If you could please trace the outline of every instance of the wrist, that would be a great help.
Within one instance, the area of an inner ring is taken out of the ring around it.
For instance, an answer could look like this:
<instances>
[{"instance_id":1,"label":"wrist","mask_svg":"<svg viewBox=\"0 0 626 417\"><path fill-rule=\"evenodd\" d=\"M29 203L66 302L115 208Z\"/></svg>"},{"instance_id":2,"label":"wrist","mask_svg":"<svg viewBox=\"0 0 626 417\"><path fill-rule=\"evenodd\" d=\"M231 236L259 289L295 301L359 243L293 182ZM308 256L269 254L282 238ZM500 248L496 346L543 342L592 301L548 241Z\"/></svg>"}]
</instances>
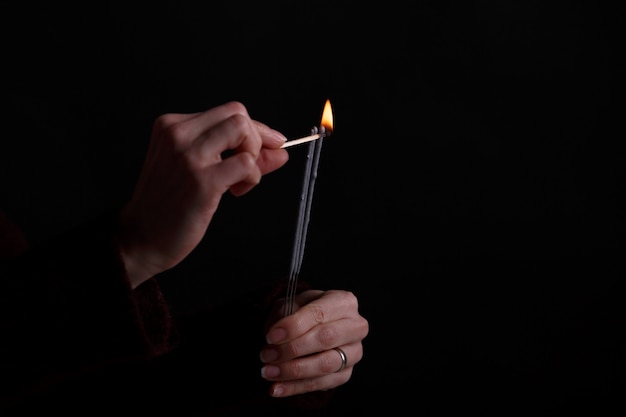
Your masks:
<instances>
[{"instance_id":1,"label":"wrist","mask_svg":"<svg viewBox=\"0 0 626 417\"><path fill-rule=\"evenodd\" d=\"M138 234L131 226L132 222L127 220L125 215L122 210L119 215L116 229L114 233L114 237L127 277L132 289L136 288L141 284L156 275L147 266L151 264L147 260L145 255L146 251L141 249L141 244L137 242L136 238Z\"/></svg>"}]
</instances>

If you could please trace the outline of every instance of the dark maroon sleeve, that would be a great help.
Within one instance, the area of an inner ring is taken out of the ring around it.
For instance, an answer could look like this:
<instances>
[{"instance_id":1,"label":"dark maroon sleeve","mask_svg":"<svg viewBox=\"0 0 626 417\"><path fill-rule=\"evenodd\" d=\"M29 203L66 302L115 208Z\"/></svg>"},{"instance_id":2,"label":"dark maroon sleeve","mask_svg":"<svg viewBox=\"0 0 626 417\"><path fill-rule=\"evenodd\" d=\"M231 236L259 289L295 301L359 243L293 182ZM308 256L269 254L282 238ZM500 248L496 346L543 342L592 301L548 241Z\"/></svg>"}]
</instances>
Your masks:
<instances>
[{"instance_id":1,"label":"dark maroon sleeve","mask_svg":"<svg viewBox=\"0 0 626 417\"><path fill-rule=\"evenodd\" d=\"M168 307L155 280L150 280L131 291L118 250L112 238L117 212L111 211L92 221L0 263L0 381L0 403L15 400L54 384L93 371L126 362L148 361L168 349L171 335L171 321Z\"/></svg>"}]
</instances>

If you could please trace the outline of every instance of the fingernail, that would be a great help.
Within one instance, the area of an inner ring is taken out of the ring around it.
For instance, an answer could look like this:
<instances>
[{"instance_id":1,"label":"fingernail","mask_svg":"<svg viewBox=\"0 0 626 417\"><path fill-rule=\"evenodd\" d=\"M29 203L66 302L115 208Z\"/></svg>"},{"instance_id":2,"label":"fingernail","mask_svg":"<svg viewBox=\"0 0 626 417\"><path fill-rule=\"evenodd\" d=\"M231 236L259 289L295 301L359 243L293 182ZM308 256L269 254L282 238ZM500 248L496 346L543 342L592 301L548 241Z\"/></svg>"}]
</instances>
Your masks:
<instances>
[{"instance_id":1,"label":"fingernail","mask_svg":"<svg viewBox=\"0 0 626 417\"><path fill-rule=\"evenodd\" d=\"M269 129L269 131L271 138L281 145L287 141L287 139L282 133L278 131L273 129Z\"/></svg>"},{"instance_id":2,"label":"fingernail","mask_svg":"<svg viewBox=\"0 0 626 417\"><path fill-rule=\"evenodd\" d=\"M287 334L285 329L281 328L273 328L266 336L266 340L268 344L277 344L286 338Z\"/></svg>"},{"instance_id":3,"label":"fingernail","mask_svg":"<svg viewBox=\"0 0 626 417\"><path fill-rule=\"evenodd\" d=\"M275 135L280 141L285 142L287 141L287 139L281 132L274 130L275 134Z\"/></svg>"},{"instance_id":4,"label":"fingernail","mask_svg":"<svg viewBox=\"0 0 626 417\"><path fill-rule=\"evenodd\" d=\"M267 365L263 367L262 366L261 373L262 377L265 379L278 377L280 374L280 368L276 366L271 365Z\"/></svg>"},{"instance_id":5,"label":"fingernail","mask_svg":"<svg viewBox=\"0 0 626 417\"><path fill-rule=\"evenodd\" d=\"M282 397L285 392L285 390L283 386L281 385L275 385L272 390L271 392L271 396L274 397Z\"/></svg>"},{"instance_id":6,"label":"fingernail","mask_svg":"<svg viewBox=\"0 0 626 417\"><path fill-rule=\"evenodd\" d=\"M277 350L272 348L265 348L267 349L263 349L260 353L260 357L261 361L265 363L273 361L277 359L279 355Z\"/></svg>"}]
</instances>

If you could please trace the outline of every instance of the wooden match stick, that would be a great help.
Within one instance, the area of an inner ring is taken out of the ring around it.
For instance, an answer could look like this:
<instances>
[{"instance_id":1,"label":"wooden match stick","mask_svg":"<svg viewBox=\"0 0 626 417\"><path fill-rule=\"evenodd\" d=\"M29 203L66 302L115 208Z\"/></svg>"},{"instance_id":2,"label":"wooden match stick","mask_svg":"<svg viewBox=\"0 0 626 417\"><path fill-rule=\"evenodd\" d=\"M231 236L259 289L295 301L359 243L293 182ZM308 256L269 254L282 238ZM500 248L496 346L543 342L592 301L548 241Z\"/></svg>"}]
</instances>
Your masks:
<instances>
[{"instance_id":1,"label":"wooden match stick","mask_svg":"<svg viewBox=\"0 0 626 417\"><path fill-rule=\"evenodd\" d=\"M297 139L286 141L281 147L281 148L285 148L309 142L320 138L322 136L319 134L314 134L309 136L308 136Z\"/></svg>"}]
</instances>

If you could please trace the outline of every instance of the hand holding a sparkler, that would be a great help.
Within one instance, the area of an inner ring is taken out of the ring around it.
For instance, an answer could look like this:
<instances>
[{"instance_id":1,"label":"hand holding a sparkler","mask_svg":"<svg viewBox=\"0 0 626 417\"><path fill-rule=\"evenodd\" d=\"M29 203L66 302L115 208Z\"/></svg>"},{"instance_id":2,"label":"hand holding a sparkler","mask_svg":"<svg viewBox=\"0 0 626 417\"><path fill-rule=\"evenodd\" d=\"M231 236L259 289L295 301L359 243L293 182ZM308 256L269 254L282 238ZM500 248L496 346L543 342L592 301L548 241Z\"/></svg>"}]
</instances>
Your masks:
<instances>
[{"instance_id":1,"label":"hand holding a sparkler","mask_svg":"<svg viewBox=\"0 0 626 417\"><path fill-rule=\"evenodd\" d=\"M224 193L228 191L238 197L248 192L260 182L262 176L283 166L289 160L287 151L280 148L286 140L282 134L250 118L246 109L240 102L230 102L204 112L189 114L165 114L155 121L147 154L136 186L130 202L123 208L120 215L118 239L125 265L133 288L155 275L173 267L185 258L197 245L203 237Z\"/></svg>"},{"instance_id":2,"label":"hand holding a sparkler","mask_svg":"<svg viewBox=\"0 0 626 417\"><path fill-rule=\"evenodd\" d=\"M358 301L355 295L349 291L337 290L324 291L318 290L307 290L295 295L294 312L286 317L276 311L279 319L270 326L266 334L267 343L260 355L263 365L261 373L266 380L273 382L269 393L275 397L286 397L313 391L325 391L344 384L351 379L353 368L363 358L363 347L362 342L369 332L369 323L358 311ZM281 306L276 309L282 311Z\"/></svg>"}]
</instances>

